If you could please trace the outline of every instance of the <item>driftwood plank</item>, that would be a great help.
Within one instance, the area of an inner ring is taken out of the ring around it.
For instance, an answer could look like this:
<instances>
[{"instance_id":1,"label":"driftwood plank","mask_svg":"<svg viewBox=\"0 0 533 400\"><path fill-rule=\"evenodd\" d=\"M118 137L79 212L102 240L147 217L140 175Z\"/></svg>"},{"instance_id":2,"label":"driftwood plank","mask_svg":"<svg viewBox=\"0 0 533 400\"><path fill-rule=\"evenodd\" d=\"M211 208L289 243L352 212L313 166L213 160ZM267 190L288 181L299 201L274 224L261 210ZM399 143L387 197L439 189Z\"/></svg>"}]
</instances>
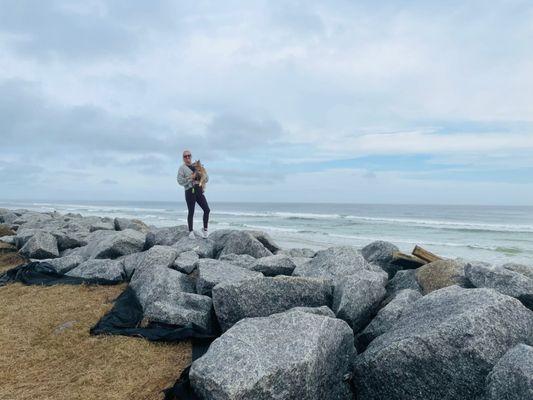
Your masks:
<instances>
[{"instance_id":1,"label":"driftwood plank","mask_svg":"<svg viewBox=\"0 0 533 400\"><path fill-rule=\"evenodd\" d=\"M428 263L426 261L416 256L411 255L400 252L393 252L393 258L392 263L400 266L404 269L415 269Z\"/></svg>"},{"instance_id":2,"label":"driftwood plank","mask_svg":"<svg viewBox=\"0 0 533 400\"><path fill-rule=\"evenodd\" d=\"M442 260L442 258L428 251L417 245L416 245L411 254L429 263L440 260Z\"/></svg>"}]
</instances>

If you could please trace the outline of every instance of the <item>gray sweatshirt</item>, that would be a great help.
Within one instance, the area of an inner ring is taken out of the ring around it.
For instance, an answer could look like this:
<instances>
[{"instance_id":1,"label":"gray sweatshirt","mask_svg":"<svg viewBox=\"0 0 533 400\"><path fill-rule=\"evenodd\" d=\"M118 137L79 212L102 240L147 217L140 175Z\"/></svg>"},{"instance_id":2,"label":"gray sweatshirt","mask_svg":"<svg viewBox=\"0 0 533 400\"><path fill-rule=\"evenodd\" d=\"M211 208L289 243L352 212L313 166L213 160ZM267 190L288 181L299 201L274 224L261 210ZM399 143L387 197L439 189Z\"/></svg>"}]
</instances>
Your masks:
<instances>
[{"instance_id":1,"label":"gray sweatshirt","mask_svg":"<svg viewBox=\"0 0 533 400\"><path fill-rule=\"evenodd\" d=\"M178 184L184 187L185 191L193 187L192 175L192 171L186 164L182 164L178 170L177 179ZM206 177L205 182L208 182L209 178L206 172Z\"/></svg>"}]
</instances>

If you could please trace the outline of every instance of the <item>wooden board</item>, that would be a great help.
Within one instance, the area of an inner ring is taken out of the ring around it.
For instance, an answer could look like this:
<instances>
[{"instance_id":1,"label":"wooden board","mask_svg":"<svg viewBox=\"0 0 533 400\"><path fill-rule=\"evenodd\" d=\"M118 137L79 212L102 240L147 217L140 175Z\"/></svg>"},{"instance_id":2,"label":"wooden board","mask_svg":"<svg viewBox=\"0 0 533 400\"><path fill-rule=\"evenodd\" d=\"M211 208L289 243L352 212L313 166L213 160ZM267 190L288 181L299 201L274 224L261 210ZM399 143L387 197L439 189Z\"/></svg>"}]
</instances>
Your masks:
<instances>
[{"instance_id":1,"label":"wooden board","mask_svg":"<svg viewBox=\"0 0 533 400\"><path fill-rule=\"evenodd\" d=\"M440 260L443 260L440 257L428 251L417 245L416 245L411 254L429 263Z\"/></svg>"},{"instance_id":2,"label":"wooden board","mask_svg":"<svg viewBox=\"0 0 533 400\"><path fill-rule=\"evenodd\" d=\"M392 263L400 266L404 269L415 269L427 263L426 261L419 258L415 256L407 254L400 252L393 252L393 258Z\"/></svg>"}]
</instances>

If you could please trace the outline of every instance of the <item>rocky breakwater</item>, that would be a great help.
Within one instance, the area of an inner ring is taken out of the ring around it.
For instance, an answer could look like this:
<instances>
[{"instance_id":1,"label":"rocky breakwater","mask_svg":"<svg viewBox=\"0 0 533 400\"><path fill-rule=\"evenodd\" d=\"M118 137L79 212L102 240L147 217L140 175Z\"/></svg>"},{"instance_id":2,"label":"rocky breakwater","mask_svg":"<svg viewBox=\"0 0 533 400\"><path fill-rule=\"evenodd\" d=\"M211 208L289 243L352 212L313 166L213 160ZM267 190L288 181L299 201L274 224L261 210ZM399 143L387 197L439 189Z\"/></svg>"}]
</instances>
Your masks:
<instances>
[{"instance_id":1,"label":"rocky breakwater","mask_svg":"<svg viewBox=\"0 0 533 400\"><path fill-rule=\"evenodd\" d=\"M531 300L533 293L533 266L511 264L496 266L463 260L440 260L412 270L394 263L395 245L380 240L361 249L345 246L318 251L307 249L282 249L265 233L256 231L222 230L213 232L208 239L188 239L186 226L159 228L135 220L85 217L78 214L38 213L25 210L0 210L0 242L31 259L45 261L60 273L84 277L96 277L129 282L143 308L145 320L177 325L192 325L209 332L218 324L223 332L204 355L192 363L189 379L197 396L203 399L351 399L367 400L398 399L441 400L527 398L533 391L531 376L533 333L533 315Z\"/></svg>"}]
</instances>

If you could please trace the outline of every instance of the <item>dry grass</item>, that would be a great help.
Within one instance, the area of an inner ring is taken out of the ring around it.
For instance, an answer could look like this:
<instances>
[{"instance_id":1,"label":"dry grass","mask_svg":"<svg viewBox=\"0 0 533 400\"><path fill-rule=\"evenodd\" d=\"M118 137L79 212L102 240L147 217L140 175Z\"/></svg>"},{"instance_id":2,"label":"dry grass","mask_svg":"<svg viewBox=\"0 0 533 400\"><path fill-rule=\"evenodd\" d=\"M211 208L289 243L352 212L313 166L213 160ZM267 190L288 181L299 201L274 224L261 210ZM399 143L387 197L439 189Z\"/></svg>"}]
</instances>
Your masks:
<instances>
[{"instance_id":1,"label":"dry grass","mask_svg":"<svg viewBox=\"0 0 533 400\"><path fill-rule=\"evenodd\" d=\"M171 345L152 343L142 339L117 336L89 336L89 330L105 312L111 308L113 299L123 290L124 286L99 287L60 285L50 287L26 286L19 284L11 284L0 288L0 398L6 400L52 399L57 400L96 399L101 400L162 399L161 390L171 385L190 361L191 351L189 342Z\"/></svg>"},{"instance_id":2,"label":"dry grass","mask_svg":"<svg viewBox=\"0 0 533 400\"><path fill-rule=\"evenodd\" d=\"M26 263L27 261L24 257L18 254L19 253L9 252L11 253L0 254L0 274L1 274L6 271L19 265Z\"/></svg>"}]
</instances>

